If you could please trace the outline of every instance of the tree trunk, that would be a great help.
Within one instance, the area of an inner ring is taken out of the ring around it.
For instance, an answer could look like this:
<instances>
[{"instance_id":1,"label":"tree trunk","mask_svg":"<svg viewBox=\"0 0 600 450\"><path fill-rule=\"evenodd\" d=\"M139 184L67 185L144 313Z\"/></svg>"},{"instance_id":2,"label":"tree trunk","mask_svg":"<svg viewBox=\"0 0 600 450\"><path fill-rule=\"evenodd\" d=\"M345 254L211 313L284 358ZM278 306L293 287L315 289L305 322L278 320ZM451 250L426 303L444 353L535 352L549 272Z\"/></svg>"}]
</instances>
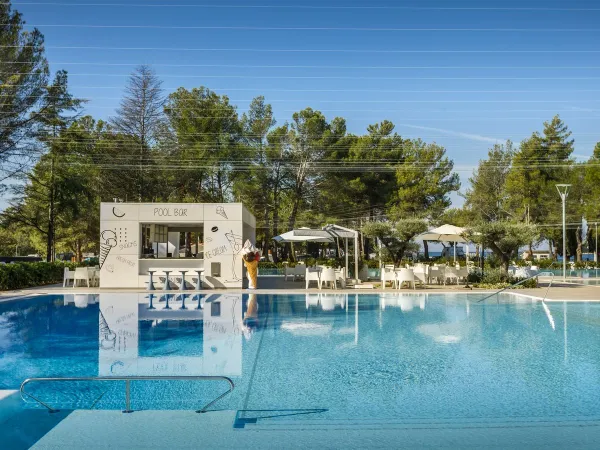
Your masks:
<instances>
[{"instance_id":1,"label":"tree trunk","mask_svg":"<svg viewBox=\"0 0 600 450\"><path fill-rule=\"evenodd\" d=\"M83 259L82 252L82 248L81 239L77 239L76 244L76 259L78 263L81 263Z\"/></svg>"},{"instance_id":2,"label":"tree trunk","mask_svg":"<svg viewBox=\"0 0 600 450\"><path fill-rule=\"evenodd\" d=\"M429 256L428 241L423 241L424 252L424 256L426 260L429 260Z\"/></svg>"},{"instance_id":3,"label":"tree trunk","mask_svg":"<svg viewBox=\"0 0 600 450\"><path fill-rule=\"evenodd\" d=\"M494 243L493 242L489 243L489 248L500 258L501 262L502 269L505 274L508 274L508 269L510 261L510 257L511 253L506 253L502 252L498 246Z\"/></svg>"},{"instance_id":4,"label":"tree trunk","mask_svg":"<svg viewBox=\"0 0 600 450\"><path fill-rule=\"evenodd\" d=\"M54 228L55 216L55 176L54 172L55 160L53 155L51 159L50 180L49 200L48 219L47 246L47 262L54 262L54 238L55 232Z\"/></svg>"},{"instance_id":5,"label":"tree trunk","mask_svg":"<svg viewBox=\"0 0 600 450\"><path fill-rule=\"evenodd\" d=\"M578 226L576 232L576 240L577 244L576 253L576 262L582 262L582 246L583 244L581 236L581 226Z\"/></svg>"}]
</instances>

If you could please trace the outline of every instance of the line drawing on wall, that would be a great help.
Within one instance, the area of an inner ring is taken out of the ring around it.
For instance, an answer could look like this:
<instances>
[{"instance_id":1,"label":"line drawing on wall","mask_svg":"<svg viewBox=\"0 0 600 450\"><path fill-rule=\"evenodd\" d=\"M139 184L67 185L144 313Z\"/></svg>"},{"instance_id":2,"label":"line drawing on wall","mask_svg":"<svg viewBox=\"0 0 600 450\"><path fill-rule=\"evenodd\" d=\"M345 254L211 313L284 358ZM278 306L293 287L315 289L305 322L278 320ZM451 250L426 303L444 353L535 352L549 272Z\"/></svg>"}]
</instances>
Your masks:
<instances>
[{"instance_id":1,"label":"line drawing on wall","mask_svg":"<svg viewBox=\"0 0 600 450\"><path fill-rule=\"evenodd\" d=\"M99 259L99 263L101 270L112 248L117 247L117 239L115 231L111 230L104 230L101 234L101 238Z\"/></svg>"},{"instance_id":2,"label":"line drawing on wall","mask_svg":"<svg viewBox=\"0 0 600 450\"><path fill-rule=\"evenodd\" d=\"M237 274L236 270L238 257L243 247L243 237L234 233L232 229L232 231L225 233L225 235L232 249L233 254L232 263L232 274L233 280L237 281L241 281L241 279Z\"/></svg>"},{"instance_id":3,"label":"line drawing on wall","mask_svg":"<svg viewBox=\"0 0 600 450\"><path fill-rule=\"evenodd\" d=\"M116 335L110 328L102 312L103 311L99 311L99 323L101 339L100 340L100 348L107 350L113 349L114 350L116 342Z\"/></svg>"},{"instance_id":4,"label":"line drawing on wall","mask_svg":"<svg viewBox=\"0 0 600 450\"><path fill-rule=\"evenodd\" d=\"M113 215L118 218L122 218L125 216L125 212L124 212L118 208L117 207L113 207L112 210Z\"/></svg>"},{"instance_id":5,"label":"line drawing on wall","mask_svg":"<svg viewBox=\"0 0 600 450\"><path fill-rule=\"evenodd\" d=\"M228 220L228 217L223 206L216 206L216 214L217 214Z\"/></svg>"}]
</instances>

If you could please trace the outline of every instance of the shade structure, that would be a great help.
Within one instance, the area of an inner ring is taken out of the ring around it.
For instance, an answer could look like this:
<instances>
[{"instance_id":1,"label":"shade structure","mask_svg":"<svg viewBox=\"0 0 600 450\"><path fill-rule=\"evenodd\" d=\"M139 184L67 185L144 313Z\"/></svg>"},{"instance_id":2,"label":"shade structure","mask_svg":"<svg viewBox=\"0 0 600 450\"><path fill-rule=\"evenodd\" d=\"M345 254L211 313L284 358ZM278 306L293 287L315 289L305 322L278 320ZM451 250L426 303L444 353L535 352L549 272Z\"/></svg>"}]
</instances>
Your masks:
<instances>
[{"instance_id":1,"label":"shade structure","mask_svg":"<svg viewBox=\"0 0 600 450\"><path fill-rule=\"evenodd\" d=\"M462 242L460 243L468 242L464 235L467 229L459 227L452 225L446 224L428 231L419 235L414 239L421 240L444 242Z\"/></svg>"},{"instance_id":2,"label":"shade structure","mask_svg":"<svg viewBox=\"0 0 600 450\"><path fill-rule=\"evenodd\" d=\"M330 243L334 242L334 238L329 234L321 230L314 230L306 228L302 228L289 231L273 238L276 242L280 243L291 242L291 243L298 242L309 242L326 243Z\"/></svg>"},{"instance_id":3,"label":"shade structure","mask_svg":"<svg viewBox=\"0 0 600 450\"><path fill-rule=\"evenodd\" d=\"M464 243L468 242L464 235L467 229L448 224L446 224L428 231L417 236L415 239L426 241L431 241L460 243ZM456 260L456 245L454 245L454 260Z\"/></svg>"},{"instance_id":4,"label":"shade structure","mask_svg":"<svg viewBox=\"0 0 600 450\"><path fill-rule=\"evenodd\" d=\"M277 242L281 243L288 242L317 242L330 243L335 242L335 238L345 239L346 277L348 274L348 239L354 239L355 269L355 282L358 282L358 231L350 229L337 225L327 225L321 229L299 228L282 234L273 238Z\"/></svg>"}]
</instances>

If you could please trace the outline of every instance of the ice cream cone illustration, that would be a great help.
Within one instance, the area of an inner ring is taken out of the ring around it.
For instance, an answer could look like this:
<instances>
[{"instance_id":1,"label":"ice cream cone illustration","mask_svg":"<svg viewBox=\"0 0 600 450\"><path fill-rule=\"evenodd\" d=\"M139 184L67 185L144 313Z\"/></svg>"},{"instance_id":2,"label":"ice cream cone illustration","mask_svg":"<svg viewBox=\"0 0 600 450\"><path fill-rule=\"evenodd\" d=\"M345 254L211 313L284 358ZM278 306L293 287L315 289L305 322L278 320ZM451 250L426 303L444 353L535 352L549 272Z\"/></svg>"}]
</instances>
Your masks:
<instances>
[{"instance_id":1,"label":"ice cream cone illustration","mask_svg":"<svg viewBox=\"0 0 600 450\"><path fill-rule=\"evenodd\" d=\"M99 264L101 269L104 263L110 252L112 248L117 245L117 240L116 233L112 230L106 230L101 233L101 238L99 258Z\"/></svg>"},{"instance_id":2,"label":"ice cream cone illustration","mask_svg":"<svg viewBox=\"0 0 600 450\"><path fill-rule=\"evenodd\" d=\"M100 311L99 323L100 341L100 347L105 350L110 349L114 349L116 341L116 334L110 329L102 312Z\"/></svg>"},{"instance_id":3,"label":"ice cream cone illustration","mask_svg":"<svg viewBox=\"0 0 600 450\"><path fill-rule=\"evenodd\" d=\"M216 209L216 213L222 216L223 218L228 219L228 217L223 206L217 206Z\"/></svg>"},{"instance_id":4,"label":"ice cream cone illustration","mask_svg":"<svg viewBox=\"0 0 600 450\"><path fill-rule=\"evenodd\" d=\"M242 249L243 240L242 236L237 235L232 232L224 233L232 249L233 254L232 267L232 273L233 279L237 281L242 280L238 276L236 272L237 264L237 258Z\"/></svg>"}]
</instances>

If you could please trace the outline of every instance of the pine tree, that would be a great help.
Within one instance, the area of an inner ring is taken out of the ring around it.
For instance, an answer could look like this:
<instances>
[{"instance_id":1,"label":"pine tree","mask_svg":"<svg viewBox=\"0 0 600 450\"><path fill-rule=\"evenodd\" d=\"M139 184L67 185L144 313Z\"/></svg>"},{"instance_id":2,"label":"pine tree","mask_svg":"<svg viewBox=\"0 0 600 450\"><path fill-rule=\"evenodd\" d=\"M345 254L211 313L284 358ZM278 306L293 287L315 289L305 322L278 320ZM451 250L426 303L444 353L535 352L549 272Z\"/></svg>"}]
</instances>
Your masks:
<instances>
[{"instance_id":1,"label":"pine tree","mask_svg":"<svg viewBox=\"0 0 600 450\"><path fill-rule=\"evenodd\" d=\"M2 2L0 6L0 79L0 128L0 179L3 181L24 169L36 155L35 148L30 144L38 117L36 113L48 81L49 71L44 50L44 37L38 30L24 31L24 24L21 14L11 10L10 2Z\"/></svg>"}]
</instances>

